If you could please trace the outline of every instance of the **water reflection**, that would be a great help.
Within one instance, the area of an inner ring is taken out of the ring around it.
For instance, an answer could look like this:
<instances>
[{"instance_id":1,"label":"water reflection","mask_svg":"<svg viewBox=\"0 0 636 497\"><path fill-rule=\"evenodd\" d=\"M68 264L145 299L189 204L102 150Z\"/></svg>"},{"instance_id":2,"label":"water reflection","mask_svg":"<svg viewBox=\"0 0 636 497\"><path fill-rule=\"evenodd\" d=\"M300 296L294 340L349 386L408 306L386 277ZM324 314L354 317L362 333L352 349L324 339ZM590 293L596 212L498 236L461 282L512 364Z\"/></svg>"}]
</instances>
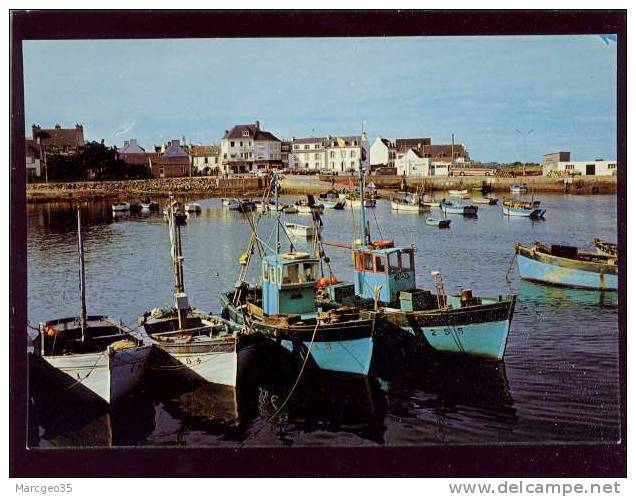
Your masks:
<instances>
[{"instance_id":1,"label":"water reflection","mask_svg":"<svg viewBox=\"0 0 636 497\"><path fill-rule=\"evenodd\" d=\"M522 280L518 285L518 290L519 300L525 303L532 303L538 305L557 308L569 308L574 307L616 309L618 308L618 292L605 292L590 290L573 289L556 287Z\"/></svg>"}]
</instances>

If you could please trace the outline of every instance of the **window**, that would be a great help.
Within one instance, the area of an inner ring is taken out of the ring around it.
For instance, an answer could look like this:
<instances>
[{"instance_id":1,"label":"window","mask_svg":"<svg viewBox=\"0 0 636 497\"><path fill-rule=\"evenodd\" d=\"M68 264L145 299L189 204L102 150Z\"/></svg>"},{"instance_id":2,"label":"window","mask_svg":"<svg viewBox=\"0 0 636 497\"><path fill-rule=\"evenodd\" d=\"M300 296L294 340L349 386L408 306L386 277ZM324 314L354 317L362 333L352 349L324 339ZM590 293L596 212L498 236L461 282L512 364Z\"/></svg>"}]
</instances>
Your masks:
<instances>
[{"instance_id":1,"label":"window","mask_svg":"<svg viewBox=\"0 0 636 497\"><path fill-rule=\"evenodd\" d=\"M249 136L249 132L248 130L244 130L242 134L244 136Z\"/></svg>"},{"instance_id":2,"label":"window","mask_svg":"<svg viewBox=\"0 0 636 497\"><path fill-rule=\"evenodd\" d=\"M271 283L275 284L276 282L276 268L273 266L272 265L269 269L269 279Z\"/></svg>"},{"instance_id":3,"label":"window","mask_svg":"<svg viewBox=\"0 0 636 497\"><path fill-rule=\"evenodd\" d=\"M388 254L387 258L388 262L389 272L394 272L398 270L399 270L398 254L397 252L393 252Z\"/></svg>"},{"instance_id":4,"label":"window","mask_svg":"<svg viewBox=\"0 0 636 497\"><path fill-rule=\"evenodd\" d=\"M300 148L299 145L296 144L293 146L294 150L298 150Z\"/></svg>"},{"instance_id":5,"label":"window","mask_svg":"<svg viewBox=\"0 0 636 497\"><path fill-rule=\"evenodd\" d=\"M233 141L231 141L230 144L231 147L234 147L235 146L235 142Z\"/></svg>"},{"instance_id":6,"label":"window","mask_svg":"<svg viewBox=\"0 0 636 497\"><path fill-rule=\"evenodd\" d=\"M319 162L315 162L315 168L318 169L320 168L320 164Z\"/></svg>"},{"instance_id":7,"label":"window","mask_svg":"<svg viewBox=\"0 0 636 497\"><path fill-rule=\"evenodd\" d=\"M363 269L366 271L373 271L373 256L374 255L365 253L364 255L363 253Z\"/></svg>"},{"instance_id":8,"label":"window","mask_svg":"<svg viewBox=\"0 0 636 497\"><path fill-rule=\"evenodd\" d=\"M308 150L309 149L309 145L307 144L305 144L304 147L305 150Z\"/></svg>"},{"instance_id":9,"label":"window","mask_svg":"<svg viewBox=\"0 0 636 497\"><path fill-rule=\"evenodd\" d=\"M262 266L262 278L264 282L268 281L268 268L267 264L263 263Z\"/></svg>"},{"instance_id":10,"label":"window","mask_svg":"<svg viewBox=\"0 0 636 497\"><path fill-rule=\"evenodd\" d=\"M336 152L332 151L330 153L330 158L335 158L335 153Z\"/></svg>"},{"instance_id":11,"label":"window","mask_svg":"<svg viewBox=\"0 0 636 497\"><path fill-rule=\"evenodd\" d=\"M315 152L314 157L317 161L319 159L319 155L320 154L316 153Z\"/></svg>"},{"instance_id":12,"label":"window","mask_svg":"<svg viewBox=\"0 0 636 497\"><path fill-rule=\"evenodd\" d=\"M608 169L616 169L616 164L612 163L611 163L607 165Z\"/></svg>"},{"instance_id":13,"label":"window","mask_svg":"<svg viewBox=\"0 0 636 497\"><path fill-rule=\"evenodd\" d=\"M351 167L355 167L355 161L351 161Z\"/></svg>"},{"instance_id":14,"label":"window","mask_svg":"<svg viewBox=\"0 0 636 497\"><path fill-rule=\"evenodd\" d=\"M380 256L376 256L375 259L375 271L383 273L386 272L386 265L384 259L384 257Z\"/></svg>"},{"instance_id":15,"label":"window","mask_svg":"<svg viewBox=\"0 0 636 497\"><path fill-rule=\"evenodd\" d=\"M243 147L243 143L241 140L239 143L240 148L241 147Z\"/></svg>"},{"instance_id":16,"label":"window","mask_svg":"<svg viewBox=\"0 0 636 497\"><path fill-rule=\"evenodd\" d=\"M319 147L319 144L315 144L314 147L316 149L320 148Z\"/></svg>"},{"instance_id":17,"label":"window","mask_svg":"<svg viewBox=\"0 0 636 497\"><path fill-rule=\"evenodd\" d=\"M566 170L572 170L576 167L572 164L567 164L565 167Z\"/></svg>"},{"instance_id":18,"label":"window","mask_svg":"<svg viewBox=\"0 0 636 497\"><path fill-rule=\"evenodd\" d=\"M297 284L300 282L299 275L299 264L290 264L283 267L284 268L282 284Z\"/></svg>"},{"instance_id":19,"label":"window","mask_svg":"<svg viewBox=\"0 0 636 497\"><path fill-rule=\"evenodd\" d=\"M350 155L350 157L355 158L356 156L356 152L355 150L351 150Z\"/></svg>"},{"instance_id":20,"label":"window","mask_svg":"<svg viewBox=\"0 0 636 497\"><path fill-rule=\"evenodd\" d=\"M305 168L308 168L309 167L309 163L305 163Z\"/></svg>"},{"instance_id":21,"label":"window","mask_svg":"<svg viewBox=\"0 0 636 497\"><path fill-rule=\"evenodd\" d=\"M316 265L312 263L304 263L302 264L303 274L303 282L310 282L315 281L316 277Z\"/></svg>"},{"instance_id":22,"label":"window","mask_svg":"<svg viewBox=\"0 0 636 497\"><path fill-rule=\"evenodd\" d=\"M409 250L402 250L400 253L401 269L404 271L409 271L413 270L413 252Z\"/></svg>"},{"instance_id":23,"label":"window","mask_svg":"<svg viewBox=\"0 0 636 497\"><path fill-rule=\"evenodd\" d=\"M208 157L205 157L204 159L204 163L207 164L208 164Z\"/></svg>"}]
</instances>

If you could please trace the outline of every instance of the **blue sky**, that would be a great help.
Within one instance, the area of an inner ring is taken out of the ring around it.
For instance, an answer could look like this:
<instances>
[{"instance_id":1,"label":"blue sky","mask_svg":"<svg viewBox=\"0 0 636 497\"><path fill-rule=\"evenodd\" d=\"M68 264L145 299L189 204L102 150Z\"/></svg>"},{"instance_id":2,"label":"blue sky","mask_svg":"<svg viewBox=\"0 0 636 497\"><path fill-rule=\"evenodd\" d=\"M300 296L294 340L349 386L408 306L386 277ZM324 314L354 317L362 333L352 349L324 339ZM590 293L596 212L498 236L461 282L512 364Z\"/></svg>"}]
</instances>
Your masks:
<instances>
[{"instance_id":1,"label":"blue sky","mask_svg":"<svg viewBox=\"0 0 636 497\"><path fill-rule=\"evenodd\" d=\"M393 139L397 137L428 136L435 143L450 143L452 133L469 148L472 158L484 161L540 160L544 152L571 150L573 160L616 157L616 44L591 36L345 38L68 41L28 41L24 43L25 107L27 131L33 122L48 127L59 121L64 127L83 122L87 139L105 139L107 144L121 145L124 139L135 138L145 147L183 136L191 143L218 143L225 129L235 124L261 121L263 127L281 138L358 133L364 120L371 141L379 135Z\"/></svg>"}]
</instances>

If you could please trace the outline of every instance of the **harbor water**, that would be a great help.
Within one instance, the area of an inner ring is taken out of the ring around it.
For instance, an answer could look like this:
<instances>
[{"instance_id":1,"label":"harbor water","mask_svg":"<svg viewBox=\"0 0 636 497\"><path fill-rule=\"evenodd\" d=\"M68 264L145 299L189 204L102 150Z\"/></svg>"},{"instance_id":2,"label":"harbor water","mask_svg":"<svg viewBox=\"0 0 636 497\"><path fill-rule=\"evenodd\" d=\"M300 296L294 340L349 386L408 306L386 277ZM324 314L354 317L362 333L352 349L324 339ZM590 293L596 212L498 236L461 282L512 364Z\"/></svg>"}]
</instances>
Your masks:
<instances>
[{"instance_id":1,"label":"harbor water","mask_svg":"<svg viewBox=\"0 0 636 497\"><path fill-rule=\"evenodd\" d=\"M451 214L451 228L443 231L425 224L426 214L391 211L389 201L378 201L376 209L366 209L373 239L395 239L397 245L415 244L418 286L433 289L432 271L441 271L448 294L469 287L476 295L493 296L512 292L519 295L503 363L423 354L409 360L376 349L370 378L327 375L307 370L289 396L297 375L265 357L258 361L255 378L240 389L197 384L177 377L148 382L109 412L98 407L78 405L51 392L45 385L31 385L29 416L29 445L42 447L107 446L322 446L609 442L620 439L618 294L557 288L520 281L513 258L515 242L575 245L590 250L593 237L616 241L616 197L612 195L581 196L542 194L540 199L547 210L545 220L505 217L500 206L480 205L476 219ZM161 213L114 218L107 200L81 203L86 267L86 299L89 314L106 314L135 328L137 316L150 309L172 304L173 281L168 230ZM30 324L79 313L76 220L71 202L28 204L28 318ZM203 211L181 228L184 257L185 285L191 304L205 311L220 312L218 294L233 288L239 275L238 257L245 249L251 233L245 215L226 209L217 198L198 199ZM343 244L352 243L360 209L324 212L323 240ZM351 252L345 249L325 246L338 280L351 279ZM274 213L261 220L262 240L273 246ZM283 220L309 224L310 216L282 215ZM257 283L258 263L250 269L248 281ZM307 240L293 240L300 251L308 248ZM442 218L444 213L432 207L431 217Z\"/></svg>"}]
</instances>

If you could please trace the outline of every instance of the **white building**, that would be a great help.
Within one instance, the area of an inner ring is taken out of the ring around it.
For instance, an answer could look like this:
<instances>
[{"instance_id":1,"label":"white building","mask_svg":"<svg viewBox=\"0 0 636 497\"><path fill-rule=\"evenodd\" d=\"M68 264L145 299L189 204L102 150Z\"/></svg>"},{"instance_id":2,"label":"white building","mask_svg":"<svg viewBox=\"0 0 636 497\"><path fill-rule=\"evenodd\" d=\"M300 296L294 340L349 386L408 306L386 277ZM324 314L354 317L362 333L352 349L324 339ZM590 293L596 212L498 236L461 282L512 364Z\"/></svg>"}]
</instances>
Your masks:
<instances>
[{"instance_id":1,"label":"white building","mask_svg":"<svg viewBox=\"0 0 636 497\"><path fill-rule=\"evenodd\" d=\"M213 145L190 145L189 150L190 158L193 172L195 170L198 174L210 172L220 169L220 147Z\"/></svg>"},{"instance_id":2,"label":"white building","mask_svg":"<svg viewBox=\"0 0 636 497\"><path fill-rule=\"evenodd\" d=\"M25 143L26 161L25 161L27 177L28 180L41 177L41 150L40 145L33 140L26 140Z\"/></svg>"},{"instance_id":3,"label":"white building","mask_svg":"<svg viewBox=\"0 0 636 497\"><path fill-rule=\"evenodd\" d=\"M316 170L335 173L347 173L358 169L358 161L362 158L364 167L368 169L369 165L369 147L366 134L354 136L336 136L301 138L292 138L288 166L292 169Z\"/></svg>"},{"instance_id":4,"label":"white building","mask_svg":"<svg viewBox=\"0 0 636 497\"><path fill-rule=\"evenodd\" d=\"M395 167L396 151L396 146L387 139L378 136L370 148L370 167L377 167L384 166L391 167Z\"/></svg>"},{"instance_id":5,"label":"white building","mask_svg":"<svg viewBox=\"0 0 636 497\"><path fill-rule=\"evenodd\" d=\"M422 156L424 155L415 149L412 148L404 151L398 151L396 156L395 163L397 174L401 176L414 177L430 176L434 174L434 170L431 171L432 166L430 158Z\"/></svg>"},{"instance_id":6,"label":"white building","mask_svg":"<svg viewBox=\"0 0 636 497\"><path fill-rule=\"evenodd\" d=\"M543 176L551 175L562 176L574 175L593 176L615 176L617 169L617 160L610 160L598 159L590 161L570 161L570 152L558 152L544 155L543 164Z\"/></svg>"},{"instance_id":7,"label":"white building","mask_svg":"<svg viewBox=\"0 0 636 497\"><path fill-rule=\"evenodd\" d=\"M271 133L261 129L259 121L254 124L237 125L226 131L221 141L221 168L224 173L252 172L261 169L281 168L281 141Z\"/></svg>"}]
</instances>

